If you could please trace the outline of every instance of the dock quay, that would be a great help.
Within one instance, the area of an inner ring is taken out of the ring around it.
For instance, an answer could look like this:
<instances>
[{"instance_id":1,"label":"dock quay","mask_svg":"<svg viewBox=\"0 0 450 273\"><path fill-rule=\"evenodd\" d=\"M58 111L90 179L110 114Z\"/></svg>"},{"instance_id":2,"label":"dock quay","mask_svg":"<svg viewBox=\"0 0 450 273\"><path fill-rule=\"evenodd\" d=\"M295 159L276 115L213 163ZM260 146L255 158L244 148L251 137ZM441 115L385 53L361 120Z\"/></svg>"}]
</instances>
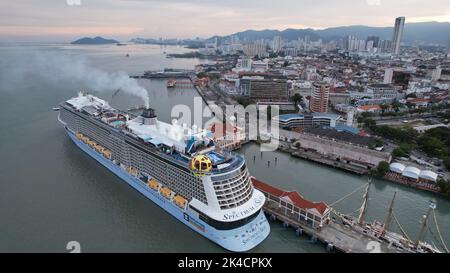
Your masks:
<instances>
[{"instance_id":1,"label":"dock quay","mask_svg":"<svg viewBox=\"0 0 450 273\"><path fill-rule=\"evenodd\" d=\"M162 71L145 71L143 76L141 77L146 78L180 78L188 79L192 78L190 77L195 74L193 70L173 69L166 68Z\"/></svg>"},{"instance_id":2,"label":"dock quay","mask_svg":"<svg viewBox=\"0 0 450 273\"><path fill-rule=\"evenodd\" d=\"M280 221L285 228L293 228L298 236L306 235L311 237L310 242L315 243L319 242L324 243L327 251L337 251L347 253L441 253L436 247L422 241L423 235L427 227L428 218L435 208L435 204L431 204L427 214L421 220L422 228L416 241L410 240L408 236L395 233L388 230L391 220L395 219L401 230L403 231L393 211L395 195L390 205L387 220L383 223L376 221L369 223L365 221L369 199L370 181L367 185L363 204L357 217L342 214L331 207L350 196L360 189L360 188L330 205L323 202L313 202L303 198L297 191L285 191L252 177L252 182L255 188L262 192L267 199L262 208L270 221ZM447 252L446 242L441 241L443 247Z\"/></svg>"},{"instance_id":3,"label":"dock quay","mask_svg":"<svg viewBox=\"0 0 450 273\"><path fill-rule=\"evenodd\" d=\"M131 75L130 78L141 79L150 79L154 78L159 79L170 79L168 78L184 79L188 80L192 78L195 73L193 70L175 69L165 68L164 70L160 71L144 71L144 75Z\"/></svg>"},{"instance_id":4,"label":"dock quay","mask_svg":"<svg viewBox=\"0 0 450 273\"><path fill-rule=\"evenodd\" d=\"M194 85L194 86L198 93L202 98L205 103L210 107L213 105L216 105L222 108L224 111L227 104L221 97L211 90L207 88L203 88L197 85Z\"/></svg>"},{"instance_id":5,"label":"dock quay","mask_svg":"<svg viewBox=\"0 0 450 273\"><path fill-rule=\"evenodd\" d=\"M338 161L332 158L327 157L324 155L305 149L299 148L295 148L281 144L278 149L283 152L289 153L291 156L311 161L324 165L325 165L345 171L360 175L369 174L370 170L366 168L360 166L349 164L343 161Z\"/></svg>"},{"instance_id":6,"label":"dock quay","mask_svg":"<svg viewBox=\"0 0 450 273\"><path fill-rule=\"evenodd\" d=\"M360 175L369 174L370 172L371 171L366 168L365 168L348 164L345 162L336 161L335 159L329 158L320 154L305 150L300 149L296 151L290 151L291 155L295 157L303 159L308 160L325 165L340 169L349 172Z\"/></svg>"},{"instance_id":7,"label":"dock quay","mask_svg":"<svg viewBox=\"0 0 450 273\"><path fill-rule=\"evenodd\" d=\"M391 248L368 237L360 234L337 223L331 222L324 227L315 229L309 227L300 220L295 219L287 213L282 212L278 205L272 201L268 201L264 207L264 211L271 221L277 220L283 223L284 228L291 227L295 229L296 234L300 236L304 234L311 237L311 242L313 243L320 242L325 244L327 251L335 250L340 252L349 253L400 253L397 249Z\"/></svg>"}]
</instances>

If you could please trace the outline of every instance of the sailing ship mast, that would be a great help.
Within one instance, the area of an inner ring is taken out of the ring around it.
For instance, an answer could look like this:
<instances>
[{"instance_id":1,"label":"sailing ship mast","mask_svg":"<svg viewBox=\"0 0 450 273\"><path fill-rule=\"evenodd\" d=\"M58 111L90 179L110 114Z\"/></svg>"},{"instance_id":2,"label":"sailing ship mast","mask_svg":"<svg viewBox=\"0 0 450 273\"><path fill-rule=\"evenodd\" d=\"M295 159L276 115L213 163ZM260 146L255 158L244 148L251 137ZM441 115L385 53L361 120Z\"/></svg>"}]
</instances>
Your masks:
<instances>
[{"instance_id":1,"label":"sailing ship mast","mask_svg":"<svg viewBox=\"0 0 450 273\"><path fill-rule=\"evenodd\" d=\"M383 236L388 229L390 224L390 223L392 219L393 213L394 203L396 196L397 192L394 192L394 195L392 200L390 204L389 210L388 211L388 215L383 226L382 234Z\"/></svg>"},{"instance_id":2,"label":"sailing ship mast","mask_svg":"<svg viewBox=\"0 0 450 273\"><path fill-rule=\"evenodd\" d=\"M369 178L369 182L366 188L366 190L364 196L363 195L364 200L362 205L360 209L360 213L358 219L358 223L361 224L365 221L368 205L369 195L369 191L371 183L371 178Z\"/></svg>"},{"instance_id":3,"label":"sailing ship mast","mask_svg":"<svg viewBox=\"0 0 450 273\"><path fill-rule=\"evenodd\" d=\"M415 242L415 246L418 247L423 238L428 223L428 219L431 212L431 210L436 208L436 204L434 202L430 201L429 209L428 210L426 215L423 215L421 223L421 228L417 238Z\"/></svg>"}]
</instances>

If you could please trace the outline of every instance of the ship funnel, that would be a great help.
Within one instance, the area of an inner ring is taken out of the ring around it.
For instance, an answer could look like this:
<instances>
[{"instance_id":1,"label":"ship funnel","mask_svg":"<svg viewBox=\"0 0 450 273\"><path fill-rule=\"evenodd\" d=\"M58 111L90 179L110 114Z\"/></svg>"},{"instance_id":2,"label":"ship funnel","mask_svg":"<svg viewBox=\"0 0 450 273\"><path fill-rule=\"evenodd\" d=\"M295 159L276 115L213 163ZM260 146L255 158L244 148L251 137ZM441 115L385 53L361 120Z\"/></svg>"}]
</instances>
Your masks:
<instances>
[{"instance_id":1,"label":"ship funnel","mask_svg":"<svg viewBox=\"0 0 450 273\"><path fill-rule=\"evenodd\" d=\"M156 125L157 123L157 117L155 113L154 109L150 108L145 108L143 112L141 116L142 116L143 120L143 124L146 125Z\"/></svg>"}]
</instances>

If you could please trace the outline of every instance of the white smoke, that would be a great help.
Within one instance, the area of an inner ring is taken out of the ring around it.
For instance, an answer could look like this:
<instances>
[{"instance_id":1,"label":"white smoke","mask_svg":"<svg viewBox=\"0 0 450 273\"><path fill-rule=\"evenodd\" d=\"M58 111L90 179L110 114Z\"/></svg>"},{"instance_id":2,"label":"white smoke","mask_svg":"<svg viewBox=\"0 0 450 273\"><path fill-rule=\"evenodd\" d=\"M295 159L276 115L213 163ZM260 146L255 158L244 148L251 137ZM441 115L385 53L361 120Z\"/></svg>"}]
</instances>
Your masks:
<instances>
[{"instance_id":1,"label":"white smoke","mask_svg":"<svg viewBox=\"0 0 450 273\"><path fill-rule=\"evenodd\" d=\"M139 85L135 79L130 78L128 74L124 72L117 72L109 73L96 68L90 65L86 59L82 57L70 55L39 53L30 56L27 62L27 72L50 81L59 83L70 82L80 84L90 91L101 92L113 92L120 89L120 92L131 94L139 97L143 100L146 107L149 108L149 96L147 90Z\"/></svg>"}]
</instances>

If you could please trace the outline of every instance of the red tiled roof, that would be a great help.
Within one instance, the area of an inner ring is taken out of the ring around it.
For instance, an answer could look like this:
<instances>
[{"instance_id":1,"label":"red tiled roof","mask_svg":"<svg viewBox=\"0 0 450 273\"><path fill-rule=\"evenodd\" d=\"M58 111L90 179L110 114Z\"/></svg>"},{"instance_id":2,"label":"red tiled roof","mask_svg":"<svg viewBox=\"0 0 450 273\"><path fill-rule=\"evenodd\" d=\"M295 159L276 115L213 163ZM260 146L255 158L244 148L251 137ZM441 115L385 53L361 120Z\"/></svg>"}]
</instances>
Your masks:
<instances>
[{"instance_id":1,"label":"red tiled roof","mask_svg":"<svg viewBox=\"0 0 450 273\"><path fill-rule=\"evenodd\" d=\"M429 99L419 98L415 98L408 101L411 103L416 104L423 103L427 103L431 101Z\"/></svg>"},{"instance_id":2,"label":"red tiled roof","mask_svg":"<svg viewBox=\"0 0 450 273\"><path fill-rule=\"evenodd\" d=\"M378 105L362 105L364 106L360 106L357 108L363 111L377 110L379 111L383 109Z\"/></svg>"},{"instance_id":3,"label":"red tiled roof","mask_svg":"<svg viewBox=\"0 0 450 273\"><path fill-rule=\"evenodd\" d=\"M328 208L327 204L323 202L318 203L307 200L302 197L299 193L295 191L287 192L272 186L256 179L256 178L252 177L252 182L254 186L264 192L266 192L278 197L283 198L287 198L297 207L304 209L316 209L323 216Z\"/></svg>"},{"instance_id":4,"label":"red tiled roof","mask_svg":"<svg viewBox=\"0 0 450 273\"><path fill-rule=\"evenodd\" d=\"M252 180L252 184L258 189L261 189L262 191L270 193L276 196L281 197L284 193L284 191L270 185L256 179L257 178L252 177L251 180Z\"/></svg>"}]
</instances>

